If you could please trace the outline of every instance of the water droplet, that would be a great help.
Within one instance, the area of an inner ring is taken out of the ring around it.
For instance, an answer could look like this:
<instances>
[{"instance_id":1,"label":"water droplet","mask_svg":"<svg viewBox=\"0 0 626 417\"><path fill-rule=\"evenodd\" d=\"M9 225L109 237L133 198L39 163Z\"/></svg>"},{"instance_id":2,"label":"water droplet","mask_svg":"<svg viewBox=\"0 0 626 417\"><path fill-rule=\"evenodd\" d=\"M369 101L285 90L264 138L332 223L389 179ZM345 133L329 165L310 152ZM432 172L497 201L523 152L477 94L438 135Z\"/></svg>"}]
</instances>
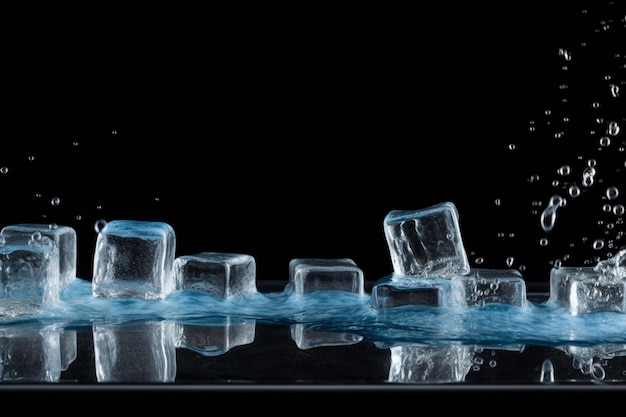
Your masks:
<instances>
[{"instance_id":1,"label":"water droplet","mask_svg":"<svg viewBox=\"0 0 626 417\"><path fill-rule=\"evenodd\" d=\"M574 184L569 187L568 190L569 195L574 198L578 197L581 193L581 189L576 185Z\"/></svg>"},{"instance_id":2,"label":"water droplet","mask_svg":"<svg viewBox=\"0 0 626 417\"><path fill-rule=\"evenodd\" d=\"M565 201L562 197L558 195L553 195L548 204L541 214L540 219L540 223L542 228L546 233L552 230L556 221L556 213L557 209L565 205Z\"/></svg>"},{"instance_id":3,"label":"water droplet","mask_svg":"<svg viewBox=\"0 0 626 417\"><path fill-rule=\"evenodd\" d=\"M512 267L512 266L514 263L514 257L510 256L506 258L505 262L508 267Z\"/></svg>"},{"instance_id":4,"label":"water droplet","mask_svg":"<svg viewBox=\"0 0 626 417\"><path fill-rule=\"evenodd\" d=\"M555 371L553 363L550 359L545 359L542 364L539 378L539 382L544 383L555 383Z\"/></svg>"},{"instance_id":5,"label":"water droplet","mask_svg":"<svg viewBox=\"0 0 626 417\"><path fill-rule=\"evenodd\" d=\"M55 223L50 223L48 226L50 230L56 230L58 229L58 225Z\"/></svg>"},{"instance_id":6,"label":"water droplet","mask_svg":"<svg viewBox=\"0 0 626 417\"><path fill-rule=\"evenodd\" d=\"M605 243L603 239L597 239L593 241L592 248L595 250L599 250L603 248Z\"/></svg>"},{"instance_id":7,"label":"water droplet","mask_svg":"<svg viewBox=\"0 0 626 417\"><path fill-rule=\"evenodd\" d=\"M107 224L106 220L102 219L100 219L96 221L94 225L94 228L97 233L99 233L105 228Z\"/></svg>"},{"instance_id":8,"label":"water droplet","mask_svg":"<svg viewBox=\"0 0 626 417\"><path fill-rule=\"evenodd\" d=\"M545 238L541 238L539 241L540 246L543 246L544 247L548 245L549 241L548 239L544 237Z\"/></svg>"},{"instance_id":9,"label":"water droplet","mask_svg":"<svg viewBox=\"0 0 626 417\"><path fill-rule=\"evenodd\" d=\"M601 147L607 147L611 144L611 140L608 136L604 136L600 138L599 143Z\"/></svg>"},{"instance_id":10,"label":"water droplet","mask_svg":"<svg viewBox=\"0 0 626 417\"><path fill-rule=\"evenodd\" d=\"M611 121L608 125L607 130L607 134L611 136L616 136L620 131L620 127L618 123L614 121Z\"/></svg>"},{"instance_id":11,"label":"water droplet","mask_svg":"<svg viewBox=\"0 0 626 417\"><path fill-rule=\"evenodd\" d=\"M589 166L583 171L582 176L582 182L583 186L588 187L593 186L596 173L596 172L595 168L593 166Z\"/></svg>"},{"instance_id":12,"label":"water droplet","mask_svg":"<svg viewBox=\"0 0 626 417\"><path fill-rule=\"evenodd\" d=\"M0 173L3 174L7 174L9 172L9 168L5 166L1 167L0 168Z\"/></svg>"},{"instance_id":13,"label":"water droplet","mask_svg":"<svg viewBox=\"0 0 626 417\"><path fill-rule=\"evenodd\" d=\"M560 167L559 168L557 171L558 174L562 176L566 176L570 174L571 170L570 166L568 165L564 165Z\"/></svg>"},{"instance_id":14,"label":"water droplet","mask_svg":"<svg viewBox=\"0 0 626 417\"><path fill-rule=\"evenodd\" d=\"M623 206L624 205L618 204L613 207L613 213L617 216L621 216L623 215L625 211L625 207Z\"/></svg>"},{"instance_id":15,"label":"water droplet","mask_svg":"<svg viewBox=\"0 0 626 417\"><path fill-rule=\"evenodd\" d=\"M619 86L618 86L614 84L610 84L610 92L613 97L616 98L619 96L619 92L620 90Z\"/></svg>"},{"instance_id":16,"label":"water droplet","mask_svg":"<svg viewBox=\"0 0 626 417\"><path fill-rule=\"evenodd\" d=\"M606 189L606 195L609 200L613 200L617 198L619 194L619 190L617 187L611 186Z\"/></svg>"},{"instance_id":17,"label":"water droplet","mask_svg":"<svg viewBox=\"0 0 626 417\"><path fill-rule=\"evenodd\" d=\"M51 203L53 206L57 206L59 205L61 201L59 197L55 197L51 199Z\"/></svg>"},{"instance_id":18,"label":"water droplet","mask_svg":"<svg viewBox=\"0 0 626 417\"><path fill-rule=\"evenodd\" d=\"M563 48L559 48L559 56L561 56L567 61L571 61L572 57L570 52L567 50Z\"/></svg>"}]
</instances>

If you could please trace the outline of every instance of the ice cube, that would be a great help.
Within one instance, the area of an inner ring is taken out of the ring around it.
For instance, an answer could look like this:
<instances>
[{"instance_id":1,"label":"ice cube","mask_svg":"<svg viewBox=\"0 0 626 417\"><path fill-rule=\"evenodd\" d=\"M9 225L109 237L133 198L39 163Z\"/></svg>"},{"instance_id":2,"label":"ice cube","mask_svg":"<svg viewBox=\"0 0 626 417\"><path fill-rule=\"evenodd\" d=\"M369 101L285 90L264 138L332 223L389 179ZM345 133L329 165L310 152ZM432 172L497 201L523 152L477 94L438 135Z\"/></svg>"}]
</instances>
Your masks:
<instances>
[{"instance_id":1,"label":"ice cube","mask_svg":"<svg viewBox=\"0 0 626 417\"><path fill-rule=\"evenodd\" d=\"M316 291L342 291L364 295L364 276L363 272L351 258L293 258L289 264L289 288L293 293L300 294L310 293Z\"/></svg>"},{"instance_id":2,"label":"ice cube","mask_svg":"<svg viewBox=\"0 0 626 417\"><path fill-rule=\"evenodd\" d=\"M139 298L148 300L163 299L176 289L176 283L173 271L176 239L174 229L166 223L153 221L115 220L107 223L98 233L94 256L92 287L94 297L123 298Z\"/></svg>"},{"instance_id":3,"label":"ice cube","mask_svg":"<svg viewBox=\"0 0 626 417\"><path fill-rule=\"evenodd\" d=\"M463 243L459 223L459 216L456 206L451 202L444 202L427 208L416 210L392 210L384 218L384 231L390 254L394 274L406 276L412 276L449 278L456 275L463 275L469 272L470 267Z\"/></svg>"},{"instance_id":4,"label":"ice cube","mask_svg":"<svg viewBox=\"0 0 626 417\"><path fill-rule=\"evenodd\" d=\"M453 306L483 306L490 303L500 303L523 307L526 306L526 285L521 273L515 269L494 269L472 268L469 274L466 275L456 276L451 279L452 287Z\"/></svg>"},{"instance_id":5,"label":"ice cube","mask_svg":"<svg viewBox=\"0 0 626 417\"><path fill-rule=\"evenodd\" d=\"M372 287L370 305L377 309L382 309L407 305L426 306L435 307L448 306L450 302L451 281L447 279L428 277L423 277L405 276L392 274L378 280Z\"/></svg>"},{"instance_id":6,"label":"ice cube","mask_svg":"<svg viewBox=\"0 0 626 417\"><path fill-rule=\"evenodd\" d=\"M0 244L0 316L12 317L36 314L58 302L60 297L59 267L58 252L55 244L50 240L45 238L37 243L27 244Z\"/></svg>"},{"instance_id":7,"label":"ice cube","mask_svg":"<svg viewBox=\"0 0 626 417\"><path fill-rule=\"evenodd\" d=\"M211 252L203 252L192 255L182 255L174 260L174 271L178 287L183 290L194 290L203 291L215 296L227 298L241 298L256 293L256 263L253 256L246 254Z\"/></svg>"},{"instance_id":8,"label":"ice cube","mask_svg":"<svg viewBox=\"0 0 626 417\"><path fill-rule=\"evenodd\" d=\"M597 312L615 312L626 313L626 280L612 275L608 275L592 266L580 267L553 267L550 272L550 287L549 302L565 308L572 315L576 315Z\"/></svg>"},{"instance_id":9,"label":"ice cube","mask_svg":"<svg viewBox=\"0 0 626 417\"><path fill-rule=\"evenodd\" d=\"M75 229L69 226L49 224L23 223L5 226L1 231L0 234L4 238L6 243L17 243L28 244L29 241L37 240L46 237L53 241L56 245L58 250L60 281L61 288L65 287L67 284L76 278L77 270L77 235Z\"/></svg>"}]
</instances>

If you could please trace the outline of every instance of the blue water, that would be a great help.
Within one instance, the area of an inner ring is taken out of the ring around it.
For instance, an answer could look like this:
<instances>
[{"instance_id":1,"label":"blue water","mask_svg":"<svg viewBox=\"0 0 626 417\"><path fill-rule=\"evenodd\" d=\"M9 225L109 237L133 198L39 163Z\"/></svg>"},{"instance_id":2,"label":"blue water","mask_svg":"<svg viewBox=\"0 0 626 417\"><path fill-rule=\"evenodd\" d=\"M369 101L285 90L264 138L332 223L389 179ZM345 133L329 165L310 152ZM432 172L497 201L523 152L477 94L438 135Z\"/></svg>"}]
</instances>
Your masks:
<instances>
[{"instance_id":1,"label":"blue water","mask_svg":"<svg viewBox=\"0 0 626 417\"><path fill-rule=\"evenodd\" d=\"M384 347L412 344L438 345L451 343L488 345L493 346L517 344L550 346L573 345L588 346L611 343L626 343L626 314L614 312L596 313L574 316L564 309L546 301L534 302L529 300L525 307L500 304L488 304L483 307L454 308L421 306L406 306L377 310L369 305L370 294L361 295L338 291L320 291L303 295L290 293L287 289L270 293L259 292L241 300L220 298L200 291L176 291L164 300L94 298L92 294L91 282L77 278L64 289L60 302L36 315L4 319L0 324L4 326L18 326L49 322L59 324L66 328L77 328L99 324L113 324L144 320L171 320L183 323L212 326L223 324L225 318L250 319L260 323L280 325L303 323L310 329L353 333Z\"/></svg>"}]
</instances>

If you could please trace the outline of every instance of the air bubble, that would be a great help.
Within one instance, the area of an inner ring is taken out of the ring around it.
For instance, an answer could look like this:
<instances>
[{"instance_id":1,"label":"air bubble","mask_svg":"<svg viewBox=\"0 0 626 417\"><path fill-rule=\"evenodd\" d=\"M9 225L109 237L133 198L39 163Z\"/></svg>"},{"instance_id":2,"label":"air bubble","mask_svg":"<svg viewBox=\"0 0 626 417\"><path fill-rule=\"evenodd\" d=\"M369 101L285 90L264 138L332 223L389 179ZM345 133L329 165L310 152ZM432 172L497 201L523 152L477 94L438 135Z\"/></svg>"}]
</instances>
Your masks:
<instances>
[{"instance_id":1,"label":"air bubble","mask_svg":"<svg viewBox=\"0 0 626 417\"><path fill-rule=\"evenodd\" d=\"M0 174L7 174L9 172L9 168L5 166L1 167L0 168Z\"/></svg>"},{"instance_id":2,"label":"air bubble","mask_svg":"<svg viewBox=\"0 0 626 417\"><path fill-rule=\"evenodd\" d=\"M51 199L51 205L56 206L58 206L60 204L61 200L59 197L55 197Z\"/></svg>"}]
</instances>

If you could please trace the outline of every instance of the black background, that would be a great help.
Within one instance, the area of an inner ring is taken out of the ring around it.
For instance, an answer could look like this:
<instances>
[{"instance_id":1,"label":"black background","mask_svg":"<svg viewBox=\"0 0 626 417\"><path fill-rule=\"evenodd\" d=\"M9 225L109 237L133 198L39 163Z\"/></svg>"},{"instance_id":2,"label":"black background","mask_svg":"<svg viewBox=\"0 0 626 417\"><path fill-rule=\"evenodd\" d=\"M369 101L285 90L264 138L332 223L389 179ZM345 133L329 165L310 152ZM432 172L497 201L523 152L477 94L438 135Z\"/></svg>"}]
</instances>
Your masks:
<instances>
[{"instance_id":1,"label":"black background","mask_svg":"<svg viewBox=\"0 0 626 417\"><path fill-rule=\"evenodd\" d=\"M361 267L369 281L392 272L381 221L390 210L423 208L446 200L458 207L465 246L473 265L482 256L482 267L505 268L507 256L529 281L546 281L553 260L564 258L571 264L583 264L612 253L622 244L619 221L609 232L604 224L617 220L600 213L605 186L623 184L623 128L609 149L598 149L598 139L609 119L624 125L624 99L609 97L607 74L624 91L624 7L612 2L466 2L43 2L9 1L4 14L4 97L6 118L0 163L10 171L0 176L2 225L24 222L69 224L79 232L79 277L90 280L96 220L128 219L165 221L176 230L178 255L209 251L248 253L256 258L258 280L286 280L289 260L296 257L349 257ZM552 195L563 190L552 184L559 166L568 162L578 176L588 157L598 157L602 182L560 213L556 228L548 233L541 230L538 214ZM594 252L590 244L598 236L615 246ZM542 236L551 239L547 248L537 244ZM558 50L572 51L571 63ZM527 181L535 173L542 181Z\"/></svg>"}]
</instances>

